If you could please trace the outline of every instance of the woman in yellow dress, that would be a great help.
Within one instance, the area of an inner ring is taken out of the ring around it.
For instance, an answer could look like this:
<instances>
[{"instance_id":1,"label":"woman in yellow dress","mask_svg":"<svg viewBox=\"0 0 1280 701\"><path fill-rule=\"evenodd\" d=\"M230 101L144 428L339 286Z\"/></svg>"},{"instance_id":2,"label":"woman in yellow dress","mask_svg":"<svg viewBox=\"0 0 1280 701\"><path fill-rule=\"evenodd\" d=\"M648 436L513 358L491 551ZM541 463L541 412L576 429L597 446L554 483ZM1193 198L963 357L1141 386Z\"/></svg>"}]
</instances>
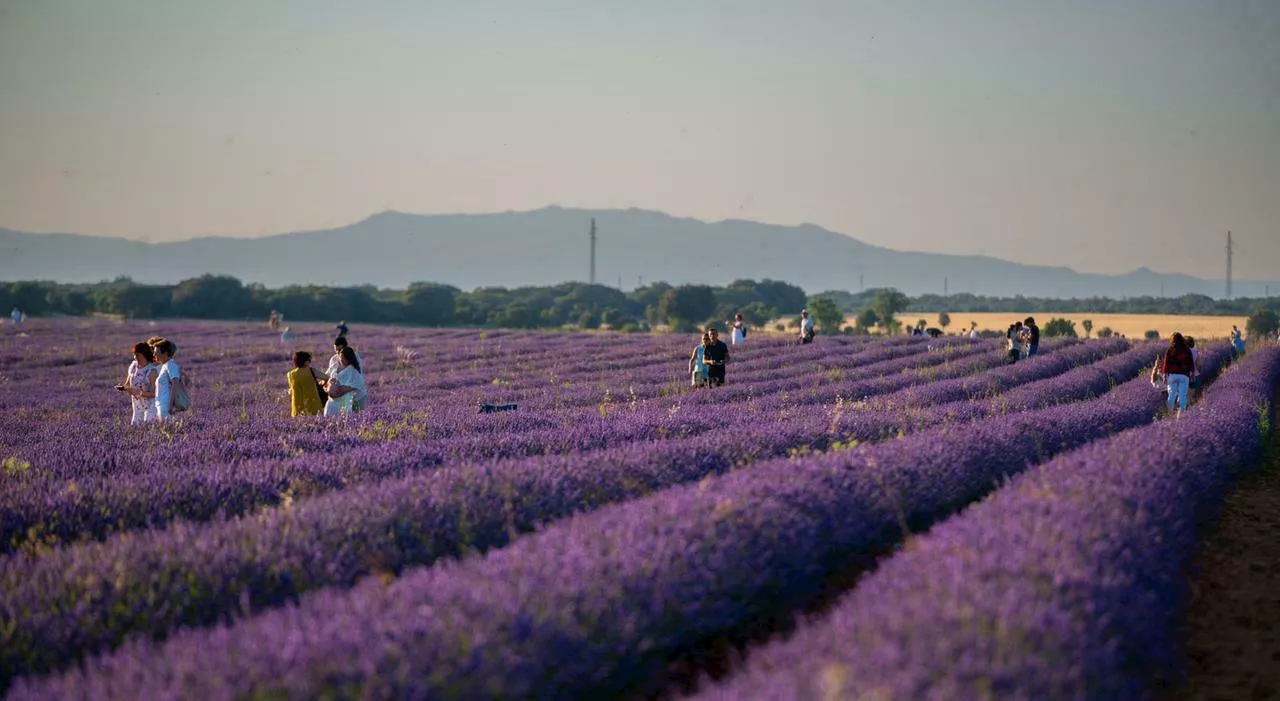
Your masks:
<instances>
[{"instance_id":1,"label":"woman in yellow dress","mask_svg":"<svg viewBox=\"0 0 1280 701\"><path fill-rule=\"evenodd\" d=\"M296 351L293 356L294 368L287 373L288 382L291 399L291 415L295 417L301 415L319 415L323 409L324 404L319 383L320 379L310 365L312 359L311 354L304 351Z\"/></svg>"}]
</instances>

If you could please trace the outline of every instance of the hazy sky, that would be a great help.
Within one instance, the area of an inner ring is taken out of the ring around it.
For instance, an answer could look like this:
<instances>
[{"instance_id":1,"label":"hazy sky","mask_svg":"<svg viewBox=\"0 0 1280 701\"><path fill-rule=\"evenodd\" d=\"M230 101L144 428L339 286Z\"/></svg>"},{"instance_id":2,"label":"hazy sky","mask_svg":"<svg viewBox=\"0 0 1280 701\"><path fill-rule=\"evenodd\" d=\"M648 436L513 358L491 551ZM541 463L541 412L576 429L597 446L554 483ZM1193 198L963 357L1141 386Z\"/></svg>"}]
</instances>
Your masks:
<instances>
[{"instance_id":1,"label":"hazy sky","mask_svg":"<svg viewBox=\"0 0 1280 701\"><path fill-rule=\"evenodd\" d=\"M1121 272L1141 266L1221 278L1225 230L1237 236L1239 277L1280 278L1280 4L1277 0L933 1L472 0L357 3L341 0L0 0L0 227L105 234L156 241L210 234L245 236L343 225L385 209L426 213L502 211L546 206L638 207L712 220L739 218L786 224L813 222L872 243L903 249L989 254L1023 262L1068 265L1084 271Z\"/></svg>"}]
</instances>

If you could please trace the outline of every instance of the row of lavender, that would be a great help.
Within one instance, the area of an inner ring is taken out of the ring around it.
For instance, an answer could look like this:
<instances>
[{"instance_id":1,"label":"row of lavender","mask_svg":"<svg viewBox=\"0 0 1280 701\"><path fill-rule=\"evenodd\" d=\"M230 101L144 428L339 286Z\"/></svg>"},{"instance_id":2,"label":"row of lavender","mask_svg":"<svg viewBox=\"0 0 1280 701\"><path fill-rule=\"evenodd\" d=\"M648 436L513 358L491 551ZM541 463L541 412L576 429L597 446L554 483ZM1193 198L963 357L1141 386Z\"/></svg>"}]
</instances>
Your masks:
<instances>
[{"instance_id":1,"label":"row of lavender","mask_svg":"<svg viewBox=\"0 0 1280 701\"><path fill-rule=\"evenodd\" d=\"M20 559L0 567L0 585L12 593L2 612L16 623L0 637L0 647L10 652L3 665L12 671L53 669L84 652L113 646L130 634L162 635L179 626L204 623L282 603L306 591L327 586L348 586L372 571L397 572L407 566L505 545L515 534L530 531L537 524L723 472L752 461L781 456L796 448L815 450L935 427L958 408L946 405L921 411L892 413L855 411L809 415L805 421L768 425L739 433L731 443L717 437L637 443L588 455L546 457L442 470L305 501L290 509L269 511L259 518L207 524L179 524L167 530L66 549L31 562ZM985 407L987 415L1090 398L1135 375L1155 357L1156 350L1148 345L1038 382L1026 378L1071 365L1067 355L1000 369L996 376L1025 380L1002 398L964 405L967 420Z\"/></svg>"},{"instance_id":2,"label":"row of lavender","mask_svg":"<svg viewBox=\"0 0 1280 701\"><path fill-rule=\"evenodd\" d=\"M407 430L396 440L377 430L379 417L365 418L369 435L359 441L332 435L322 424L296 429L288 439L279 436L270 450L261 450L250 437L238 436L233 440L177 441L167 451L153 448L146 463L122 465L114 461L85 464L52 448L45 457L48 466L35 475L10 477L0 501L0 553L39 543L61 543L83 538L100 538L117 531L162 524L176 517L199 520L221 514L239 514L288 499L444 465L535 455L575 453L600 450L635 441L674 440L702 434L720 434L728 447L751 444L737 439L759 426L779 424L832 435L833 439L866 441L894 435L908 425L937 419L906 410L919 404L912 388L925 383L939 390L930 395L971 400L1056 375L1126 349L1124 340L1068 345L1028 362L1002 368L999 351L962 352L958 358L944 349L875 361L895 349L870 348L859 354L869 362L842 387L854 397L892 391L886 397L902 396L893 412L840 411L846 429L827 407L812 402L791 406L771 396L714 406L714 412L693 407L637 407L611 414L536 416L481 415L473 425L484 429L441 436L429 430ZM1103 374L1113 379L1136 361L1134 356ZM738 463L758 451L746 449L725 459ZM910 372L923 366L936 370L931 376Z\"/></svg>"},{"instance_id":3,"label":"row of lavender","mask_svg":"<svg viewBox=\"0 0 1280 701\"><path fill-rule=\"evenodd\" d=\"M44 694L101 698L171 697L216 698L272 697L397 698L567 697L638 690L661 675L667 660L720 635L738 633L769 616L806 604L821 590L828 572L846 562L879 553L902 538L902 526L915 527L939 518L990 491L996 481L1065 450L1151 420L1162 398L1139 378L1094 401L993 418L922 433L889 443L792 461L771 461L565 520L483 556L405 572L392 584L369 578L351 591L323 590L287 606L227 627L177 633L162 646L140 638L57 679L18 686L14 698L37 698ZM1228 356L1216 347L1204 359L1211 371Z\"/></svg>"},{"instance_id":4,"label":"row of lavender","mask_svg":"<svg viewBox=\"0 0 1280 701\"><path fill-rule=\"evenodd\" d=\"M1275 423L1274 398L1280 378L1280 348L1256 349L1207 393L1203 402L1180 418L1131 431L1063 456L1019 477L986 501L932 530L873 574L825 618L802 627L790 640L753 652L746 669L698 698L730 699L893 698L932 699L979 698L1036 699L1143 698L1180 674L1176 625L1188 595L1185 575L1201 526L1220 508L1225 491L1242 471L1257 465Z\"/></svg>"}]
</instances>

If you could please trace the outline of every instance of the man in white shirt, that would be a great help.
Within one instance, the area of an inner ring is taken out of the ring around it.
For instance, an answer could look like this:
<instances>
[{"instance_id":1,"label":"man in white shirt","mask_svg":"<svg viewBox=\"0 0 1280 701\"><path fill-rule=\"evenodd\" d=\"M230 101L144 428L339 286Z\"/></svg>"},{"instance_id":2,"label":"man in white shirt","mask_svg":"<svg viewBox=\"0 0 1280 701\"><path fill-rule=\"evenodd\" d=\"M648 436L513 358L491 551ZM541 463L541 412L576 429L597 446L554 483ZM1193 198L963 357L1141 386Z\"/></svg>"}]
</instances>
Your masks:
<instances>
[{"instance_id":1,"label":"man in white shirt","mask_svg":"<svg viewBox=\"0 0 1280 701\"><path fill-rule=\"evenodd\" d=\"M800 339L802 344L806 344L812 342L814 335L814 322L809 316L806 310L802 310L801 314L800 329Z\"/></svg>"}]
</instances>

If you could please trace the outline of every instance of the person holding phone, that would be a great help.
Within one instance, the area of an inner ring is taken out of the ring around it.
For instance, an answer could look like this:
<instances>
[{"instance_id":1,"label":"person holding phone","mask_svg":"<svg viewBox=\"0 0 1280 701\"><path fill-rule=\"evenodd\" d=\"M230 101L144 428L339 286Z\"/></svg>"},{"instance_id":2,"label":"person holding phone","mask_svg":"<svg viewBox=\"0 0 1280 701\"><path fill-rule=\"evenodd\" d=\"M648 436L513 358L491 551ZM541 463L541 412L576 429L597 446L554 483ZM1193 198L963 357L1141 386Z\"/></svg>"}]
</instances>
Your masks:
<instances>
[{"instance_id":1,"label":"person holding phone","mask_svg":"<svg viewBox=\"0 0 1280 701\"><path fill-rule=\"evenodd\" d=\"M137 425L155 420L156 415L154 383L160 367L155 364L152 348L145 342L138 342L133 347L133 360L128 368L125 383L116 386L116 390L129 394L131 398L132 412L131 425Z\"/></svg>"}]
</instances>

